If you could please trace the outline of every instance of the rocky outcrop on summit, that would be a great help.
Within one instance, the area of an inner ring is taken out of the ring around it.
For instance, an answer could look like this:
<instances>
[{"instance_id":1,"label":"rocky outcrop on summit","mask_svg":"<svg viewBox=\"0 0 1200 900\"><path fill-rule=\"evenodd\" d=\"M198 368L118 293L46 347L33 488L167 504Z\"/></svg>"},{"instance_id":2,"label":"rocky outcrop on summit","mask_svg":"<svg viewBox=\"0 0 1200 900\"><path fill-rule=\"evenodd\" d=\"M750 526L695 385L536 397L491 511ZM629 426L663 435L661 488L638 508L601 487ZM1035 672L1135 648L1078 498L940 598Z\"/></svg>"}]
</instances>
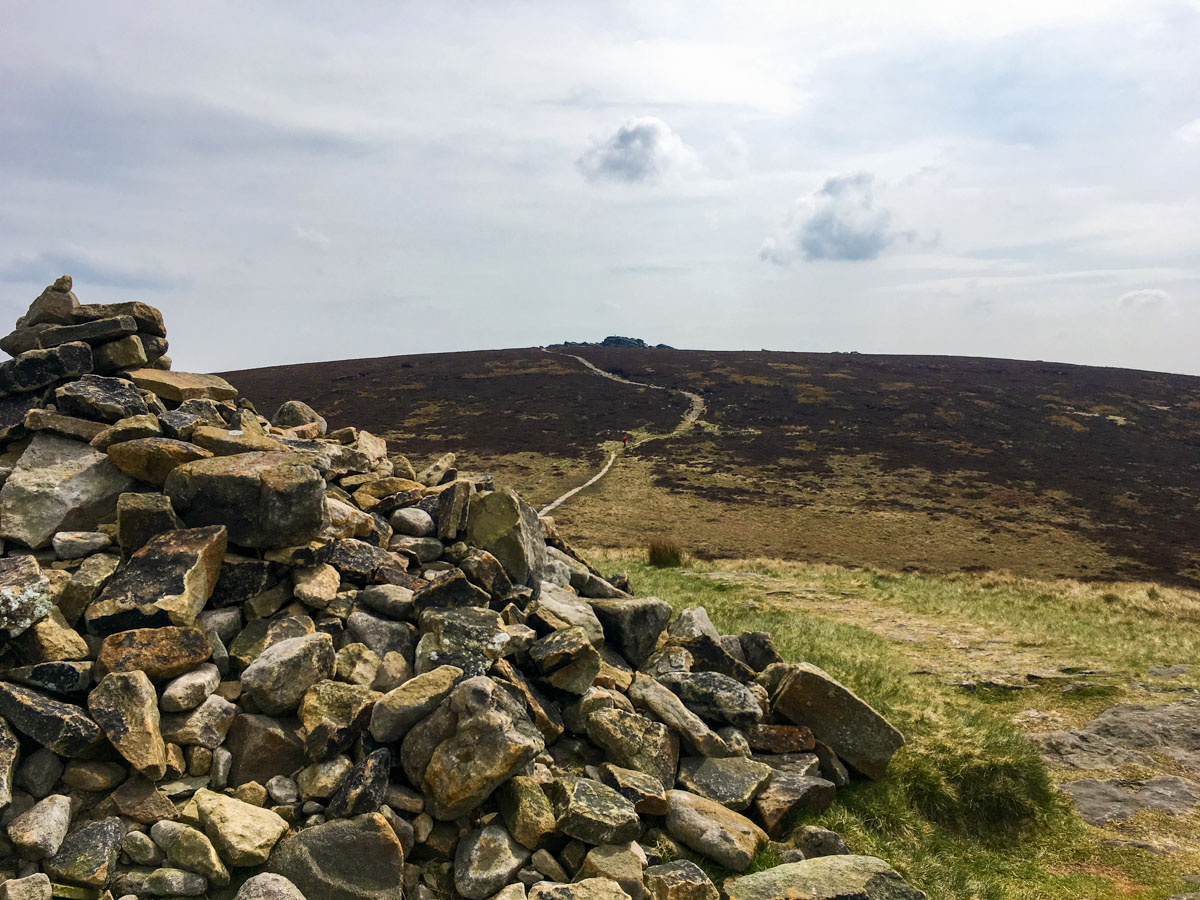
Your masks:
<instances>
[{"instance_id":1,"label":"rocky outcrop on summit","mask_svg":"<svg viewBox=\"0 0 1200 900\"><path fill-rule=\"evenodd\" d=\"M726 882L726 895L751 900L842 896L919 897L879 860L850 856L837 834L787 833L797 817L828 808L849 767L878 779L903 739L878 713L824 671L782 661L767 634L720 635L701 607L676 614L663 599L632 596L601 577L515 493L459 471L452 452L419 469L366 430L338 429L301 401L290 401L266 419L221 378L171 371L161 314L143 303L80 305L65 277L44 291L0 345L16 357L0 366L0 857L0 897L207 897L219 900L390 900L402 897L714 900L721 894L694 859L744 874L773 840L777 858L818 857Z\"/></svg>"}]
</instances>

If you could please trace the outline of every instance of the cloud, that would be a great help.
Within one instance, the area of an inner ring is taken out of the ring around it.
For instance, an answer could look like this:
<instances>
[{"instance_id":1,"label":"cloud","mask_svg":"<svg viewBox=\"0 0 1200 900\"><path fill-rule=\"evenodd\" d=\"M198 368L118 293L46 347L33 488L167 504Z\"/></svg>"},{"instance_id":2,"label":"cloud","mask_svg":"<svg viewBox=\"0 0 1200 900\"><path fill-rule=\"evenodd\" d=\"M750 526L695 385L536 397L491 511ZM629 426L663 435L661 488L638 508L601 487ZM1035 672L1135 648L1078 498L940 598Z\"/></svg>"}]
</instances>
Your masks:
<instances>
[{"instance_id":1,"label":"cloud","mask_svg":"<svg viewBox=\"0 0 1200 900\"><path fill-rule=\"evenodd\" d=\"M188 280L150 269L131 267L76 250L63 250L15 257L0 268L0 281L20 283L49 284L61 274L71 275L78 284L127 290L162 291L186 286Z\"/></svg>"},{"instance_id":2,"label":"cloud","mask_svg":"<svg viewBox=\"0 0 1200 900\"><path fill-rule=\"evenodd\" d=\"M1188 143L1200 143L1200 117L1179 129L1176 133L1178 138Z\"/></svg>"},{"instance_id":3,"label":"cloud","mask_svg":"<svg viewBox=\"0 0 1200 900\"><path fill-rule=\"evenodd\" d=\"M822 187L796 205L783 229L765 240L760 250L760 259L787 266L799 255L808 261L823 260L856 261L875 259L899 238L914 239L916 234L893 231L891 211L877 206L874 198L875 180L870 172L830 177Z\"/></svg>"},{"instance_id":4,"label":"cloud","mask_svg":"<svg viewBox=\"0 0 1200 900\"><path fill-rule=\"evenodd\" d=\"M682 172L695 168L698 164L695 154L665 122L655 117L636 117L629 120L604 141L596 143L576 161L576 166L589 181L613 180L628 183L654 182L673 172Z\"/></svg>"},{"instance_id":5,"label":"cloud","mask_svg":"<svg viewBox=\"0 0 1200 900\"><path fill-rule=\"evenodd\" d=\"M1118 303L1122 309L1150 312L1159 311L1170 307L1173 302L1171 295L1162 289L1139 289L1127 292L1119 298Z\"/></svg>"},{"instance_id":6,"label":"cloud","mask_svg":"<svg viewBox=\"0 0 1200 900\"><path fill-rule=\"evenodd\" d=\"M331 240L327 235L317 230L306 228L297 224L293 226L293 233L299 240L323 249L330 244Z\"/></svg>"}]
</instances>

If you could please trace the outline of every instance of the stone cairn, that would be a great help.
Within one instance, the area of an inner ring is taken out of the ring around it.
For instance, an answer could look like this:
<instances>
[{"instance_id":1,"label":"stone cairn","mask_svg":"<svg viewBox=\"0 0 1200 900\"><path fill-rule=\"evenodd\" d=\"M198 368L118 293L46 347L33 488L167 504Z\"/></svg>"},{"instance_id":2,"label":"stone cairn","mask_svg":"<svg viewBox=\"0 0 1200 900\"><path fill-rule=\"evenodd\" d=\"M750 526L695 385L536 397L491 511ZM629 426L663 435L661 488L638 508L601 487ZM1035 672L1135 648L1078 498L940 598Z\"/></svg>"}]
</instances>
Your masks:
<instances>
[{"instance_id":1,"label":"stone cairn","mask_svg":"<svg viewBox=\"0 0 1200 900\"><path fill-rule=\"evenodd\" d=\"M835 897L922 898L880 859L851 854L837 834L795 820L826 809L851 775L879 779L903 739L880 715L818 667L783 662L767 633L718 634L701 606L677 613L662 599L633 596L623 578L604 579L513 491L495 489L489 477L457 472L450 454L419 472L367 430L333 430L304 402L286 402L268 422L221 377L171 371L160 311L141 303L80 305L65 276L44 291L0 346L14 356L0 369L0 899L191 897L310 900L485 900L764 900ZM783 864L748 875L753 860L772 858Z\"/></svg>"}]
</instances>

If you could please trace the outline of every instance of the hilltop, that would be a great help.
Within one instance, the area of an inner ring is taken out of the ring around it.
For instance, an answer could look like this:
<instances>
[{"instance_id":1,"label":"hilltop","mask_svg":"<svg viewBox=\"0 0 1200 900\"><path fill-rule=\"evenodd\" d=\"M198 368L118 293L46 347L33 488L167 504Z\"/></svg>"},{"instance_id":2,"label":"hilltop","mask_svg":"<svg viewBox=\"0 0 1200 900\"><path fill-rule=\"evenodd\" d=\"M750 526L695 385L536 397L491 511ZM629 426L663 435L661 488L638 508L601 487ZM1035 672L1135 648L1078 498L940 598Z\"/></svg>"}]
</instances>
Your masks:
<instances>
[{"instance_id":1,"label":"hilltop","mask_svg":"<svg viewBox=\"0 0 1200 900\"><path fill-rule=\"evenodd\" d=\"M387 437L396 449L418 459L459 447L469 468L485 468L541 505L594 475L625 433L636 437L606 478L554 512L565 532L582 545L623 546L642 544L648 529L670 534L700 556L768 556L929 572L1008 570L1020 575L1153 580L1187 587L1200 582L1200 378L1151 372L995 359L807 353L690 351L578 346L417 355L307 364L224 373L267 410L290 396L305 396L336 427L355 421ZM684 389L702 396L706 408L695 428L638 446L636 436L671 433L689 407ZM603 371L671 391L606 381L579 361L582 357Z\"/></svg>"}]
</instances>

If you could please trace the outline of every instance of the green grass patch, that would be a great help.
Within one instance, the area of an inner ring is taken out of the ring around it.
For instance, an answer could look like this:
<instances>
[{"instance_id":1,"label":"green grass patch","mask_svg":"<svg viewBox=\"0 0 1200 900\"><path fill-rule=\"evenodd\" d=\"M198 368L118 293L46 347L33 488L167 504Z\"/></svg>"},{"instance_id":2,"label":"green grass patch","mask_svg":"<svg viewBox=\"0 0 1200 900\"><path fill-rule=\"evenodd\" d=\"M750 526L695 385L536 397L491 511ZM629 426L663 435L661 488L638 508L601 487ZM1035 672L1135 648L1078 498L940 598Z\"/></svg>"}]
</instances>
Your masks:
<instances>
[{"instance_id":1,"label":"green grass patch","mask_svg":"<svg viewBox=\"0 0 1200 900\"><path fill-rule=\"evenodd\" d=\"M723 634L755 630L769 631L786 660L814 663L845 683L901 730L907 741L881 781L856 780L824 815L810 821L840 832L856 852L882 857L932 898L1006 898L1099 900L1127 896L1159 900L1183 889L1177 864L1140 851L1099 845L1099 833L1085 827L1064 802L1040 756L1010 720L1011 706L953 689L935 679L911 674L911 663L887 640L866 629L756 600L751 588L709 579L687 571L654 568L635 555L606 553L604 564L626 570L639 594L660 596L679 608L702 604ZM930 578L917 582L902 576L885 582L895 604L959 607L946 601L958 592L952 584L933 599L907 596L916 585L928 593ZM771 576L781 573L767 564L738 563L742 569ZM842 579L871 577L842 570ZM693 571L709 567L696 561Z\"/></svg>"}]
</instances>

